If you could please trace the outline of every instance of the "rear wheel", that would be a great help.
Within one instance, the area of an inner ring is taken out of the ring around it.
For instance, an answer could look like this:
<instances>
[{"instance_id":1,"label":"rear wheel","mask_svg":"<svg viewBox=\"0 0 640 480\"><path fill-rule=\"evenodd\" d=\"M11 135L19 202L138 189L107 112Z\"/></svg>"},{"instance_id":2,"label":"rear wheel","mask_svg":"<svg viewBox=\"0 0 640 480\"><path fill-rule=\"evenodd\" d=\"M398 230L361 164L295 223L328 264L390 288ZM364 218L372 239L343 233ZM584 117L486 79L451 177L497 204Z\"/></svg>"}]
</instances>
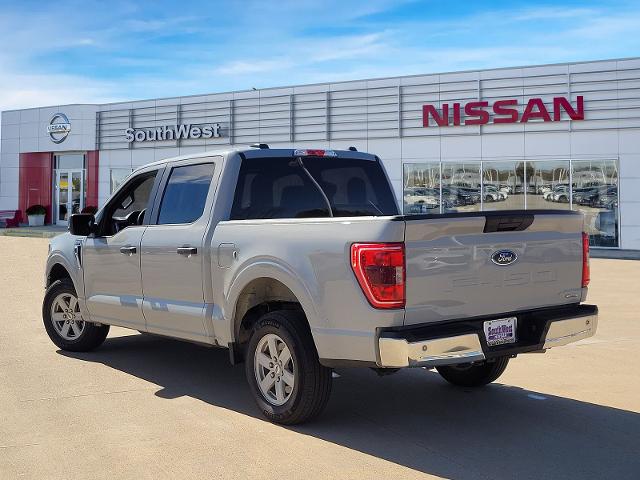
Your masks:
<instances>
[{"instance_id":1,"label":"rear wheel","mask_svg":"<svg viewBox=\"0 0 640 480\"><path fill-rule=\"evenodd\" d=\"M264 415L272 422L289 425L302 423L312 419L320 414L328 401L331 389L332 376L331 369L322 366L319 362L317 352L303 314L293 310L281 310L264 314L256 323L248 344L245 362L246 377L255 400Z\"/></svg>"},{"instance_id":2,"label":"rear wheel","mask_svg":"<svg viewBox=\"0 0 640 480\"><path fill-rule=\"evenodd\" d=\"M42 315L45 329L53 343L63 350L74 351L88 351L96 348L103 343L109 331L109 325L97 325L84 321L81 314L76 291L70 279L62 279L54 282L47 289L43 303Z\"/></svg>"},{"instance_id":3,"label":"rear wheel","mask_svg":"<svg viewBox=\"0 0 640 480\"><path fill-rule=\"evenodd\" d=\"M501 357L493 361L487 361L480 363L444 366L436 367L439 374L446 380L453 385L467 387L478 387L486 385L494 381L500 377L508 365L509 357Z\"/></svg>"}]
</instances>

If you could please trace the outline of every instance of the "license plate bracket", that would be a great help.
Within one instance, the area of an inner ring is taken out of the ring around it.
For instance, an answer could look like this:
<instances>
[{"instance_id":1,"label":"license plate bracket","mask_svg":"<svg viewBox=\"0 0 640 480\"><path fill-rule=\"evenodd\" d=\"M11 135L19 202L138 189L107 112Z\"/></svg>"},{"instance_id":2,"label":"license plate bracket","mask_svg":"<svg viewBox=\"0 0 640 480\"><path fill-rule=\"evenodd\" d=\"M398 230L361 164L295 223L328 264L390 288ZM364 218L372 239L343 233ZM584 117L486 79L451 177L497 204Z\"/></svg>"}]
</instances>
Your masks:
<instances>
[{"instance_id":1,"label":"license plate bracket","mask_svg":"<svg viewBox=\"0 0 640 480\"><path fill-rule=\"evenodd\" d=\"M486 341L488 346L495 346L514 343L517 341L517 335L516 331L517 327L517 317L507 317L498 319L488 320L484 322L483 327Z\"/></svg>"}]
</instances>

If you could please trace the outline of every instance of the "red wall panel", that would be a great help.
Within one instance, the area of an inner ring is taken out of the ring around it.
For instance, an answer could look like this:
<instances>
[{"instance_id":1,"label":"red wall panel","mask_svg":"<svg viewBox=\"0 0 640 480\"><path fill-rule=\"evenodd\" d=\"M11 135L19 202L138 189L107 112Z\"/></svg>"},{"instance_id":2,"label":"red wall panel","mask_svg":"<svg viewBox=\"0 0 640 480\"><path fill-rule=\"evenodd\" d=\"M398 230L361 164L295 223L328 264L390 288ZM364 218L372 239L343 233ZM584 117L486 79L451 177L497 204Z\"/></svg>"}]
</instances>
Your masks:
<instances>
[{"instance_id":1,"label":"red wall panel","mask_svg":"<svg viewBox=\"0 0 640 480\"><path fill-rule=\"evenodd\" d=\"M21 210L23 221L27 220L26 210L29 206L39 204L44 206L47 210L45 220L46 224L51 222L52 192L52 152L35 152L33 153L21 153L19 159L19 209Z\"/></svg>"},{"instance_id":2,"label":"red wall panel","mask_svg":"<svg viewBox=\"0 0 640 480\"><path fill-rule=\"evenodd\" d=\"M99 151L96 150L92 151L88 151L86 155L86 188L85 186L86 197L85 206L92 206L96 207L98 206L99 162Z\"/></svg>"}]
</instances>

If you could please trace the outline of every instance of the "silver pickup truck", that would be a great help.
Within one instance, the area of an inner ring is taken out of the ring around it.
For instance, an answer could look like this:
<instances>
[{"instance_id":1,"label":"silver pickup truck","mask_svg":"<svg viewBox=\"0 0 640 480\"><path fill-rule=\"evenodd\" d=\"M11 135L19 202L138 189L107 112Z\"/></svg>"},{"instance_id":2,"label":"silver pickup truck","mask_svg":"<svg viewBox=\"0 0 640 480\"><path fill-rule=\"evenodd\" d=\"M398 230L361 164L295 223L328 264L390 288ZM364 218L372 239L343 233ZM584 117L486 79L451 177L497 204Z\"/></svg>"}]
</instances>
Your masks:
<instances>
[{"instance_id":1,"label":"silver pickup truck","mask_svg":"<svg viewBox=\"0 0 640 480\"><path fill-rule=\"evenodd\" d=\"M43 305L44 326L51 339L61 350L88 351L101 345L112 325L228 349L232 363L245 362L247 381L260 409L269 420L284 424L300 423L318 415L329 400L334 367L369 367L384 375L405 367L433 367L450 383L467 387L482 386L499 378L510 359L521 353L538 352L592 336L597 328L597 307L584 303L589 281L589 250L581 213L561 210L494 211L432 215L402 216L380 158L356 151L272 149L260 144L256 148L234 149L175 158L150 164L133 172L96 215L71 215L69 233L52 239L46 266L46 293Z\"/></svg>"}]
</instances>

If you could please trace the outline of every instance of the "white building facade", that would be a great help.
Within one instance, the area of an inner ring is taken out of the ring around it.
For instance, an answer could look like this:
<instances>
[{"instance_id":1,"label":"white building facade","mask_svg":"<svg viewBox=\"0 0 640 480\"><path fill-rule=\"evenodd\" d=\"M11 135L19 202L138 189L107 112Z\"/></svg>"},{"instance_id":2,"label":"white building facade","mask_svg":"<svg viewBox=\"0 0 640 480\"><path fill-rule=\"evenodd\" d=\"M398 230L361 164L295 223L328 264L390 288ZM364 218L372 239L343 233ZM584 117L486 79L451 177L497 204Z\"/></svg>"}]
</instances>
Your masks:
<instances>
[{"instance_id":1,"label":"white building facade","mask_svg":"<svg viewBox=\"0 0 640 480\"><path fill-rule=\"evenodd\" d=\"M66 105L3 112L0 152L0 210L21 210L24 221L26 208L39 203L47 208L47 223L65 224L70 214L91 206L101 206L112 192L133 169L159 159L217 149L221 146L266 143L273 147L307 147L345 149L352 146L378 155L386 165L400 204L407 214L523 208L531 209L570 208L583 211L593 247L640 250L640 58L473 71L331 83L97 105Z\"/></svg>"}]
</instances>

